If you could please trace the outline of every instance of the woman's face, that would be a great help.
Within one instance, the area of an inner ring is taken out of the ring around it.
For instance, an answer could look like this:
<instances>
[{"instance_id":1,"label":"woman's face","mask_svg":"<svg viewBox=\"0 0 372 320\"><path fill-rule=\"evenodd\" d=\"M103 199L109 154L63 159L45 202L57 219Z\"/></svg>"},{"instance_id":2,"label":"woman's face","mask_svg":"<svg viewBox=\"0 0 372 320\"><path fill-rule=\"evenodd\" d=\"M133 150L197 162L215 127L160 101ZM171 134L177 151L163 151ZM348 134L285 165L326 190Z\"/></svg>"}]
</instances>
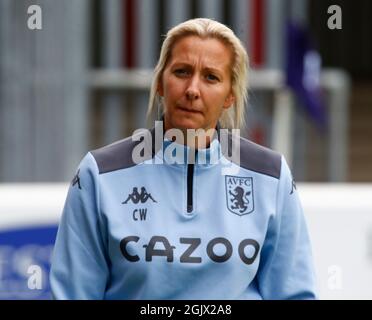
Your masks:
<instances>
[{"instance_id":1,"label":"woman's face","mask_svg":"<svg viewBox=\"0 0 372 320\"><path fill-rule=\"evenodd\" d=\"M232 53L230 47L226 45L220 40L213 38L202 39L196 36L187 36L178 40L173 47L170 58L164 71L158 87L158 94L163 97L165 112L165 130L176 128L183 130L188 129L197 129L201 128L207 130L215 127L220 117L223 110L231 107L234 101L231 84L231 77Z\"/></svg>"}]
</instances>

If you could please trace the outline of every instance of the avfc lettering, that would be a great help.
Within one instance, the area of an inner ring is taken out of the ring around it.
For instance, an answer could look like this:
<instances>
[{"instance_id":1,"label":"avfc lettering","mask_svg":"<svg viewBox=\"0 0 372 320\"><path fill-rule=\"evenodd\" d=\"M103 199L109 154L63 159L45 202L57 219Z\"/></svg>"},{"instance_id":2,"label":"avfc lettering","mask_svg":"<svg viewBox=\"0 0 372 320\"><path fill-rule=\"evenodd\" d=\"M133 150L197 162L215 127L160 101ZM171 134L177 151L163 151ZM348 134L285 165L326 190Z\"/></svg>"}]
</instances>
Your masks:
<instances>
[{"instance_id":1,"label":"avfc lettering","mask_svg":"<svg viewBox=\"0 0 372 320\"><path fill-rule=\"evenodd\" d=\"M153 261L153 257L165 257L167 262L173 263L174 259L174 251L176 247L170 243L166 237L162 236L153 236L147 244L143 245L145 256L145 261L149 262ZM206 252L208 257L214 262L221 263L228 261L232 256L234 251L231 242L227 239L220 236L209 241L206 246ZM255 260L259 252L260 246L256 240L252 239L244 239L239 244L237 252L242 262L248 265L252 264ZM180 256L180 263L202 263L202 258L194 255L192 255L202 242L200 238L179 238L179 243L189 245ZM137 236L128 236L121 240L120 245L120 249L122 254L125 259L131 262L136 262L140 260L139 255L130 254L128 248L128 244L132 242L138 243L141 238ZM216 254L214 249L216 245L221 245L225 247L225 253L221 255ZM254 252L250 256L246 256L245 249L250 246L249 252ZM131 244L132 247L137 245Z\"/></svg>"},{"instance_id":2,"label":"avfc lettering","mask_svg":"<svg viewBox=\"0 0 372 320\"><path fill-rule=\"evenodd\" d=\"M228 210L233 213L239 216L243 216L248 214L254 211L253 181L253 177L241 177L225 175L225 179L226 201Z\"/></svg>"}]
</instances>

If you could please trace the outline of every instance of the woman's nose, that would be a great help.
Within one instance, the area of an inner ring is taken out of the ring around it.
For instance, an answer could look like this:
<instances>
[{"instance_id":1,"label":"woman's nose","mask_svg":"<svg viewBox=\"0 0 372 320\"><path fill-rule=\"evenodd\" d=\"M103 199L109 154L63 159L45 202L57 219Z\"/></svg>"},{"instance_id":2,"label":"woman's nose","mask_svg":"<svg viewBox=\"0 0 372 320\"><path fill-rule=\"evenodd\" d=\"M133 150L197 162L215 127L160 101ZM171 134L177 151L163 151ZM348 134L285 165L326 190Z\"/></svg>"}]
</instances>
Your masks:
<instances>
[{"instance_id":1,"label":"woman's nose","mask_svg":"<svg viewBox=\"0 0 372 320\"><path fill-rule=\"evenodd\" d=\"M188 100L195 100L199 98L200 97L199 84L199 80L197 76L193 76L190 80L189 84L186 90L186 96Z\"/></svg>"}]
</instances>

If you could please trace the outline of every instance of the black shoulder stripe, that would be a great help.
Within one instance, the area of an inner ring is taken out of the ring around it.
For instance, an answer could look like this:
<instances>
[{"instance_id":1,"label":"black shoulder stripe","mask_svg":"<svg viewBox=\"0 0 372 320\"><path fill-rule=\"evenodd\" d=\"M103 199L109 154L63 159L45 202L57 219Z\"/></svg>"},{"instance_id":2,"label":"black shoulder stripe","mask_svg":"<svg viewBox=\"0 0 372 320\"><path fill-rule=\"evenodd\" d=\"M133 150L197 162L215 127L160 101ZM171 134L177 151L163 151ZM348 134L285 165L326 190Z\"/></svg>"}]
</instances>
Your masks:
<instances>
[{"instance_id":1,"label":"black shoulder stripe","mask_svg":"<svg viewBox=\"0 0 372 320\"><path fill-rule=\"evenodd\" d=\"M229 133L229 153L231 154L232 139L240 139L240 159L236 159L232 154L231 160L238 165L243 168L263 174L279 179L280 178L281 164L281 156L279 153L240 137L233 136Z\"/></svg>"}]
</instances>

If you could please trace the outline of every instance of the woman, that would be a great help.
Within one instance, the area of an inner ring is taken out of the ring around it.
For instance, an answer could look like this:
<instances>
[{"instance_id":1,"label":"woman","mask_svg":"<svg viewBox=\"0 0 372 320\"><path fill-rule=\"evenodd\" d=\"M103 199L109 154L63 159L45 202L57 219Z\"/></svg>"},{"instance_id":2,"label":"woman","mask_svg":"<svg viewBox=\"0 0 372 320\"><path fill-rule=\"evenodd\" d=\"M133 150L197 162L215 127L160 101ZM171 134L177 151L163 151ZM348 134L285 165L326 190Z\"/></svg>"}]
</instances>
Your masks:
<instances>
[{"instance_id":1,"label":"woman","mask_svg":"<svg viewBox=\"0 0 372 320\"><path fill-rule=\"evenodd\" d=\"M164 127L167 132L159 148L159 143L150 139L151 151L140 161L136 161L134 154L140 142L134 137L88 153L81 163L76 177L69 191L57 237L50 278L53 295L59 299L315 299L315 281L309 237L298 196L288 166L281 155L229 133L230 141L238 143L240 157L229 159L223 148L220 133L223 128L238 128L242 125L246 98L248 57L241 43L228 27L208 19L193 19L180 24L169 31L163 44L150 95L149 114L154 113L158 102L163 113ZM190 129L199 129L189 136ZM181 140L175 129L183 136Z\"/></svg>"}]
</instances>

